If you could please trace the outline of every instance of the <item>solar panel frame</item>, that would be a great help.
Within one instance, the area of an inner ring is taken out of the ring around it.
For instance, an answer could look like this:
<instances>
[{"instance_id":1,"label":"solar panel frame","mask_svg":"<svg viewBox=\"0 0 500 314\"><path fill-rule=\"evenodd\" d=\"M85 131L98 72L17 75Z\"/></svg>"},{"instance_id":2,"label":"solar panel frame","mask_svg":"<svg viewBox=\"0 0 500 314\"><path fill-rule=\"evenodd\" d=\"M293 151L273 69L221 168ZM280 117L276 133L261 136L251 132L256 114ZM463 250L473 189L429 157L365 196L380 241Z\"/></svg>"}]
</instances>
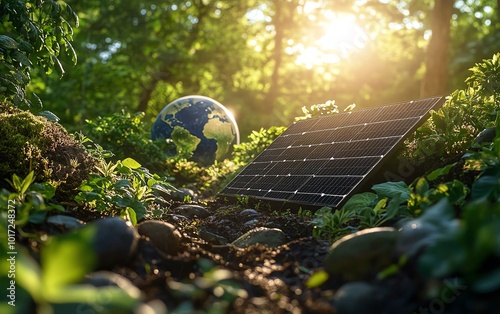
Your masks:
<instances>
[{"instance_id":1,"label":"solar panel frame","mask_svg":"<svg viewBox=\"0 0 500 314\"><path fill-rule=\"evenodd\" d=\"M388 105L357 110L294 122L270 145L240 172L218 195L225 197L248 197L271 202L293 203L305 207L316 207L327 206L337 209L372 176L382 165L402 144L405 138L419 127L430 114L430 110L435 110L444 103L444 97L433 97L424 99L396 103Z\"/></svg>"}]
</instances>

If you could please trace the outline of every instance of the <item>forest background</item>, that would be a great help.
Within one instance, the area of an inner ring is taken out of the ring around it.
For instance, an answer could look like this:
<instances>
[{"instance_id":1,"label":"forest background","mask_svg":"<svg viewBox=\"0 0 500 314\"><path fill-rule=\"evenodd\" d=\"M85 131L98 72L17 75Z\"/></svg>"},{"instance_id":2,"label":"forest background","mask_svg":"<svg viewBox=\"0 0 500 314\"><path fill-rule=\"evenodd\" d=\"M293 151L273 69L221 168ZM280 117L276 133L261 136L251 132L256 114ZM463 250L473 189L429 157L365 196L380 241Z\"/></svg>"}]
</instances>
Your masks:
<instances>
[{"instance_id":1,"label":"forest background","mask_svg":"<svg viewBox=\"0 0 500 314\"><path fill-rule=\"evenodd\" d=\"M434 95L446 95L456 89L463 88L470 67L500 50L500 0L324 0L245 0L138 1L134 0L100 1L66 1L78 15L78 27L68 18L68 22L74 24L64 45L54 45L46 40L54 67L36 67L36 62L29 62L31 78L25 92L19 90L4 94L4 98L17 97L31 103L31 111L50 110L61 119L60 123L71 131L82 129L86 120L123 111L146 113L146 123L151 123L162 108L176 98L192 94L200 94L216 99L234 113L244 139L253 130L291 123L301 112L301 107L333 100L342 108L354 102L359 108ZM8 28L3 33L11 35ZM29 57L36 59L36 52Z\"/></svg>"}]
</instances>

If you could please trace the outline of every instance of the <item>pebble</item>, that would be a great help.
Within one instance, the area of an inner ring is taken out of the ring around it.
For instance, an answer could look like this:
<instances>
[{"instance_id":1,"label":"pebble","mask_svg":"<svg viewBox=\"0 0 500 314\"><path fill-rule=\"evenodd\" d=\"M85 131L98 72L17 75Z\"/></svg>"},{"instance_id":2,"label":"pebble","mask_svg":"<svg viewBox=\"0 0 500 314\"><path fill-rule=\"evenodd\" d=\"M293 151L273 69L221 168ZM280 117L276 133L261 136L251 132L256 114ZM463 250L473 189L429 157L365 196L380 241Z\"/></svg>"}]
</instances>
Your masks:
<instances>
[{"instance_id":1,"label":"pebble","mask_svg":"<svg viewBox=\"0 0 500 314\"><path fill-rule=\"evenodd\" d=\"M245 227L249 227L254 225L258 223L260 221L257 219L253 219L248 221L247 221L243 224Z\"/></svg>"},{"instance_id":2,"label":"pebble","mask_svg":"<svg viewBox=\"0 0 500 314\"><path fill-rule=\"evenodd\" d=\"M193 190L185 188L177 188L178 191L172 191L170 195L170 199L175 201L179 201L181 202L185 201L186 197L189 198L190 201L196 201L197 199Z\"/></svg>"},{"instance_id":3,"label":"pebble","mask_svg":"<svg viewBox=\"0 0 500 314\"><path fill-rule=\"evenodd\" d=\"M137 226L138 233L143 236L148 237L151 242L161 251L169 255L175 255L179 252L181 248L181 244L182 236L180 232L171 224L163 221L157 220L149 220L140 223Z\"/></svg>"},{"instance_id":4,"label":"pebble","mask_svg":"<svg viewBox=\"0 0 500 314\"><path fill-rule=\"evenodd\" d=\"M277 247L282 245L286 243L286 237L285 233L281 230L277 228L271 228L259 227L251 230L241 236L237 239L232 242L232 246L233 245L240 248L244 248L252 245L259 244L265 245L269 247Z\"/></svg>"},{"instance_id":5,"label":"pebble","mask_svg":"<svg viewBox=\"0 0 500 314\"><path fill-rule=\"evenodd\" d=\"M357 281L344 284L336 293L334 297L334 302L337 314L343 314L376 313L379 313L380 304L377 298L377 288L365 282L355 282Z\"/></svg>"},{"instance_id":6,"label":"pebble","mask_svg":"<svg viewBox=\"0 0 500 314\"><path fill-rule=\"evenodd\" d=\"M139 239L139 235L131 223L117 217L112 217L108 218L100 219L86 225L88 227L92 227L96 228L96 233L92 242L92 245L97 255L97 269L107 269L117 265L126 265L130 259L135 253L137 249L137 244Z\"/></svg>"},{"instance_id":7,"label":"pebble","mask_svg":"<svg viewBox=\"0 0 500 314\"><path fill-rule=\"evenodd\" d=\"M129 222L117 217L100 219L85 226L96 228L96 232L92 242L92 244L97 256L97 264L96 269L108 269L116 265L126 265L132 256L134 255L137 248L139 236L136 230Z\"/></svg>"},{"instance_id":8,"label":"pebble","mask_svg":"<svg viewBox=\"0 0 500 314\"><path fill-rule=\"evenodd\" d=\"M394 262L398 233L394 228L386 227L379 227L362 230L350 235L345 236L333 243L329 251L325 260L325 269L328 273L332 274L345 281L356 281L363 280L375 275L380 271L389 266Z\"/></svg>"},{"instance_id":9,"label":"pebble","mask_svg":"<svg viewBox=\"0 0 500 314\"><path fill-rule=\"evenodd\" d=\"M192 219L196 217L203 219L204 219L210 216L210 212L204 207L199 205L183 204L173 209L177 211L182 215Z\"/></svg>"},{"instance_id":10,"label":"pebble","mask_svg":"<svg viewBox=\"0 0 500 314\"><path fill-rule=\"evenodd\" d=\"M256 217L260 215L261 214L254 209L249 209L251 208L247 209L246 209L240 212L239 215L244 219L252 218Z\"/></svg>"},{"instance_id":11,"label":"pebble","mask_svg":"<svg viewBox=\"0 0 500 314\"><path fill-rule=\"evenodd\" d=\"M185 216L178 214L164 214L160 217L165 220L171 221L178 224L182 223L186 223L189 222L189 218L188 218Z\"/></svg>"},{"instance_id":12,"label":"pebble","mask_svg":"<svg viewBox=\"0 0 500 314\"><path fill-rule=\"evenodd\" d=\"M62 215L55 215L47 218L47 223L55 225L62 226L67 229L75 229L84 226L85 224L84 222L76 218L70 216Z\"/></svg>"},{"instance_id":13,"label":"pebble","mask_svg":"<svg viewBox=\"0 0 500 314\"><path fill-rule=\"evenodd\" d=\"M199 237L207 242L219 245L223 245L228 243L228 240L224 237L211 232L203 229L200 229L198 233Z\"/></svg>"}]
</instances>

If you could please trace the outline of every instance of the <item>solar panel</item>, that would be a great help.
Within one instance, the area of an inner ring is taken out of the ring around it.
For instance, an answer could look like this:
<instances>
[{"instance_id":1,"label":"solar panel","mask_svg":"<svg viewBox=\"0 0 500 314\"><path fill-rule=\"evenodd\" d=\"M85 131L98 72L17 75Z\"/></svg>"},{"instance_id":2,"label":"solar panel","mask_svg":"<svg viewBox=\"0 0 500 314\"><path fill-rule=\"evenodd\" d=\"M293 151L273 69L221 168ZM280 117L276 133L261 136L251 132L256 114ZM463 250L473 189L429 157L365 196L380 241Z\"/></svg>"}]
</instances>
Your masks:
<instances>
[{"instance_id":1,"label":"solar panel","mask_svg":"<svg viewBox=\"0 0 500 314\"><path fill-rule=\"evenodd\" d=\"M356 188L366 181L369 175L381 166L382 161L400 145L408 135L424 122L430 111L442 105L444 97L434 97L420 100L411 101L336 114L295 122L252 162L239 173L219 194L223 196L246 196L258 199L316 206L327 206L337 209Z\"/></svg>"}]
</instances>

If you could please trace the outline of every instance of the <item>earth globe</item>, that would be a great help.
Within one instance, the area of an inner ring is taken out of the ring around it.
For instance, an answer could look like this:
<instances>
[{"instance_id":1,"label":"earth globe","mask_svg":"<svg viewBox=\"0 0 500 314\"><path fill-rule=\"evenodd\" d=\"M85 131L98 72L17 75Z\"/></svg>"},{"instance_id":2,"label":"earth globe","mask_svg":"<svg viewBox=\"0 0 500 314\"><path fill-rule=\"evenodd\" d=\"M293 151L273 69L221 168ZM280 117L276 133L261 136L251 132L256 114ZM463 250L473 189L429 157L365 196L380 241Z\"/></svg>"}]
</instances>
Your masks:
<instances>
[{"instance_id":1,"label":"earth globe","mask_svg":"<svg viewBox=\"0 0 500 314\"><path fill-rule=\"evenodd\" d=\"M190 95L173 101L163 108L157 117L152 127L151 134L152 140L165 140L171 144L165 153L171 156L177 155L185 157L203 166L207 166L224 159L231 153L233 144L239 144L240 138L238 127L236 122L230 111L217 101L208 97L197 95Z\"/></svg>"}]
</instances>

